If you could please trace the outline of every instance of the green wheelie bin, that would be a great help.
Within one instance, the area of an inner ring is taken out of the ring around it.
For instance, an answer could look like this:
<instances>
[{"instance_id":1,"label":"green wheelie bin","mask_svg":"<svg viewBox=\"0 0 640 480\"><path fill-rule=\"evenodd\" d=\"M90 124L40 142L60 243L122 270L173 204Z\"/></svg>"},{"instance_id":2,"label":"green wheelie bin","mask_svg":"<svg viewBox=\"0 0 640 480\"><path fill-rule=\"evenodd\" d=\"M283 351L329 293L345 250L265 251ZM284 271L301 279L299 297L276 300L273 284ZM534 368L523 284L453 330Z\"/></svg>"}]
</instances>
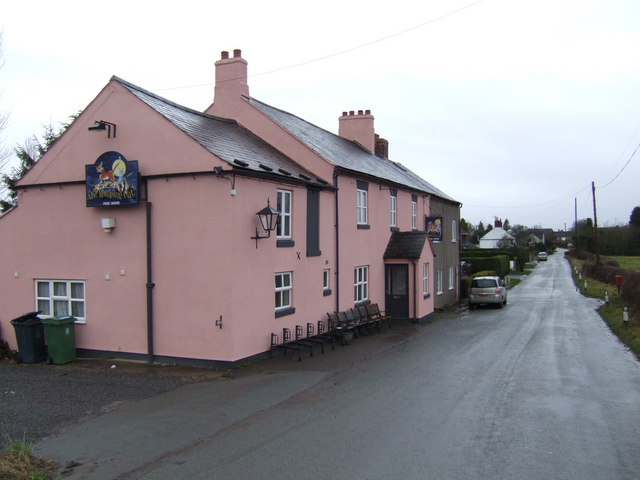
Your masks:
<instances>
[{"instance_id":1,"label":"green wheelie bin","mask_svg":"<svg viewBox=\"0 0 640 480\"><path fill-rule=\"evenodd\" d=\"M42 320L44 327L48 350L47 363L64 364L74 361L76 357L75 332L74 323L76 319L72 316L58 316Z\"/></svg>"}]
</instances>

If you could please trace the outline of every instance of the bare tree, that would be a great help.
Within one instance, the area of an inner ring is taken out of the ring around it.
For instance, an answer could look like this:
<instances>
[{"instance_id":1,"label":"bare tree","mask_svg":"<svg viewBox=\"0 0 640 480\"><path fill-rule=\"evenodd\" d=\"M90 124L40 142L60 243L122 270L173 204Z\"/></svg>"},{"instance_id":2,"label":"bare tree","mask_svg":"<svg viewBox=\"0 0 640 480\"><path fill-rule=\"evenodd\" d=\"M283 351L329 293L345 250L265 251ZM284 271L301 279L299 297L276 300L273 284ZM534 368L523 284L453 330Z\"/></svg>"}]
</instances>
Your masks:
<instances>
[{"instance_id":1,"label":"bare tree","mask_svg":"<svg viewBox=\"0 0 640 480\"><path fill-rule=\"evenodd\" d=\"M10 155L11 150L7 148L2 137L2 135L8 123L8 114L6 113L0 112L0 171L2 171L8 162ZM3 53L2 49L3 41L2 33L0 30L0 71L4 64Z\"/></svg>"}]
</instances>

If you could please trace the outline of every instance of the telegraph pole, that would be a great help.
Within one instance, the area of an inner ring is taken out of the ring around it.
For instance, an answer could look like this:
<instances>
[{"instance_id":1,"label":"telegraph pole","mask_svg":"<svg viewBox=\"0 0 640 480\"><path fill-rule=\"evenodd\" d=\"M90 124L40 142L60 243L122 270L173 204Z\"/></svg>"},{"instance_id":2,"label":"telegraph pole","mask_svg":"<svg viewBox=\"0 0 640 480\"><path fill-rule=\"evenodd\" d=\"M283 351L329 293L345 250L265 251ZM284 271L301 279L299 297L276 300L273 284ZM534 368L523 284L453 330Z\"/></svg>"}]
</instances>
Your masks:
<instances>
[{"instance_id":1,"label":"telegraph pole","mask_svg":"<svg viewBox=\"0 0 640 480\"><path fill-rule=\"evenodd\" d=\"M592 180L592 190L593 202L594 218L595 240L596 259L596 263L598 264L600 263L599 242L599 238L597 218L596 202L595 189L595 184Z\"/></svg>"}]
</instances>

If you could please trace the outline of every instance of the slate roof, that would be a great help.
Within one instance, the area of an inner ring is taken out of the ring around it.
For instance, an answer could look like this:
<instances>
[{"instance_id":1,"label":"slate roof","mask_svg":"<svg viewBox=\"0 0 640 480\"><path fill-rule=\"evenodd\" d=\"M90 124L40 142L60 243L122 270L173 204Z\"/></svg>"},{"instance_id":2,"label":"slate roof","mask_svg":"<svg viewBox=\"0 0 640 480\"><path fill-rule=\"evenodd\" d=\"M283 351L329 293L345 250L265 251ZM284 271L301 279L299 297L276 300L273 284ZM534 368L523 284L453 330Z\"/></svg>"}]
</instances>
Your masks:
<instances>
[{"instance_id":1,"label":"slate roof","mask_svg":"<svg viewBox=\"0 0 640 480\"><path fill-rule=\"evenodd\" d=\"M383 258L386 259L419 259L421 255L428 236L427 232L419 231L414 231L410 232L393 232L386 248Z\"/></svg>"},{"instance_id":2,"label":"slate roof","mask_svg":"<svg viewBox=\"0 0 640 480\"><path fill-rule=\"evenodd\" d=\"M318 154L336 166L356 172L380 178L457 203L459 203L399 163L390 160L382 156L373 154L355 142L348 140L314 125L294 115L268 105L254 98L248 98L249 102Z\"/></svg>"},{"instance_id":3,"label":"slate roof","mask_svg":"<svg viewBox=\"0 0 640 480\"><path fill-rule=\"evenodd\" d=\"M114 76L112 80L116 81L149 106L164 117L210 152L235 168L248 170L281 177L294 178L305 183L326 185L326 181L317 179L314 174L308 171L245 128L241 126L234 120L226 119L205 114L174 103Z\"/></svg>"}]
</instances>

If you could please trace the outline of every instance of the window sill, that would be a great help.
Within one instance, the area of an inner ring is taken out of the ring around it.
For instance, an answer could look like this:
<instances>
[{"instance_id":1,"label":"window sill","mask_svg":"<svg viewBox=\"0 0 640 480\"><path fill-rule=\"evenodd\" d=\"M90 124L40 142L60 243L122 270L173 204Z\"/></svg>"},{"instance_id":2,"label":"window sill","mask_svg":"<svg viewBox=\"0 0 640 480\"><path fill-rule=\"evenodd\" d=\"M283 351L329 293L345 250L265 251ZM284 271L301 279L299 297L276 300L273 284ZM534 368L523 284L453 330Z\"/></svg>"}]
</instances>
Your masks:
<instances>
[{"instance_id":1,"label":"window sill","mask_svg":"<svg viewBox=\"0 0 640 480\"><path fill-rule=\"evenodd\" d=\"M393 232L398 232L401 230L397 227L393 226L391 228L390 226L390 231Z\"/></svg>"},{"instance_id":2,"label":"window sill","mask_svg":"<svg viewBox=\"0 0 640 480\"><path fill-rule=\"evenodd\" d=\"M427 294L423 294L423 299L427 299L431 297L431 294L429 293Z\"/></svg>"},{"instance_id":3,"label":"window sill","mask_svg":"<svg viewBox=\"0 0 640 480\"><path fill-rule=\"evenodd\" d=\"M289 315L294 314L296 310L295 307L285 307L287 308L282 308L275 311L275 318L277 318Z\"/></svg>"},{"instance_id":4,"label":"window sill","mask_svg":"<svg viewBox=\"0 0 640 480\"><path fill-rule=\"evenodd\" d=\"M368 230L370 229L370 225L366 224L358 224L357 227L357 229Z\"/></svg>"},{"instance_id":5,"label":"window sill","mask_svg":"<svg viewBox=\"0 0 640 480\"><path fill-rule=\"evenodd\" d=\"M323 291L323 295L324 297L332 295L332 290L330 289L324 289Z\"/></svg>"},{"instance_id":6,"label":"window sill","mask_svg":"<svg viewBox=\"0 0 640 480\"><path fill-rule=\"evenodd\" d=\"M295 245L295 241L288 239L278 239L276 242L276 247L281 248L286 247L284 248L290 247L294 247Z\"/></svg>"},{"instance_id":7,"label":"window sill","mask_svg":"<svg viewBox=\"0 0 640 480\"><path fill-rule=\"evenodd\" d=\"M357 307L366 306L371 304L371 301L368 299L364 300L358 302L355 302L354 306Z\"/></svg>"},{"instance_id":8,"label":"window sill","mask_svg":"<svg viewBox=\"0 0 640 480\"><path fill-rule=\"evenodd\" d=\"M309 257L315 257L323 255L321 250L316 250L314 251L307 251L306 256Z\"/></svg>"}]
</instances>

